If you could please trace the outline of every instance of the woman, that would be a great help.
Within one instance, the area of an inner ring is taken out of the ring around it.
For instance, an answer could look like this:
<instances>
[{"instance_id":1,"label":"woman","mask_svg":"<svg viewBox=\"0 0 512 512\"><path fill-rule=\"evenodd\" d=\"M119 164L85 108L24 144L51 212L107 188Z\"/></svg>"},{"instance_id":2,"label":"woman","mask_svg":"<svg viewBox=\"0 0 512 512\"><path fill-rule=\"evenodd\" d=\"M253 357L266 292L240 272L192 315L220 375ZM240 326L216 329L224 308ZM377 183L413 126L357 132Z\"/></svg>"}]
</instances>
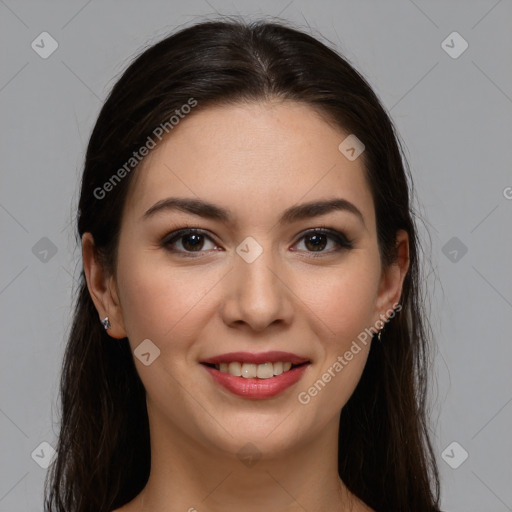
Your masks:
<instances>
[{"instance_id":1,"label":"woman","mask_svg":"<svg viewBox=\"0 0 512 512\"><path fill-rule=\"evenodd\" d=\"M409 177L391 121L368 84L341 56L310 36L277 23L249 23L230 21L196 23L142 52L117 82L101 111L88 145L77 220L84 266L61 377L62 420L56 460L48 480L46 508L52 512L234 511L434 511L438 508L439 478L428 434L425 406L428 327L420 298L418 244L411 206Z\"/></svg>"}]
</instances>

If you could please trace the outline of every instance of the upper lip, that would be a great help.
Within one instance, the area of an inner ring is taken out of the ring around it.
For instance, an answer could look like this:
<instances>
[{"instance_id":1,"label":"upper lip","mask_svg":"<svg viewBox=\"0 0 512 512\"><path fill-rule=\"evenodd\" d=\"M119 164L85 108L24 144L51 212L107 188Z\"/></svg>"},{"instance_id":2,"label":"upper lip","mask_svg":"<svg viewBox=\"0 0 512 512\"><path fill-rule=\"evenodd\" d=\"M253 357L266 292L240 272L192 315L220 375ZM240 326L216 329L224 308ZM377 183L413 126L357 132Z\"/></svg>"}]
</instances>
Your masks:
<instances>
[{"instance_id":1,"label":"upper lip","mask_svg":"<svg viewBox=\"0 0 512 512\"><path fill-rule=\"evenodd\" d=\"M293 364L301 364L309 361L309 359L289 352L277 351L269 351L267 352L256 353L246 352L234 352L222 354L200 361L202 363L215 364L237 362L243 363L262 364L268 362L290 362Z\"/></svg>"}]
</instances>

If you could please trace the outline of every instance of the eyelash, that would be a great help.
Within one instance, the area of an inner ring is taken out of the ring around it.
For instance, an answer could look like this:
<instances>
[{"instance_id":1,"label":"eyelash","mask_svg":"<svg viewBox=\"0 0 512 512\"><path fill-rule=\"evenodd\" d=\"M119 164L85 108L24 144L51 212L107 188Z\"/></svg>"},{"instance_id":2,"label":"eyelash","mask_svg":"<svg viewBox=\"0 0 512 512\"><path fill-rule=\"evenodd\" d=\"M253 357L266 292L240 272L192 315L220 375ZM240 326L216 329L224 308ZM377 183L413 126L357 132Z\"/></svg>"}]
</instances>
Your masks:
<instances>
[{"instance_id":1,"label":"eyelash","mask_svg":"<svg viewBox=\"0 0 512 512\"><path fill-rule=\"evenodd\" d=\"M316 258L346 250L353 249L353 241L348 239L344 234L336 230L331 229L325 226L321 226L304 232L294 245L311 235L319 234L324 235L333 240L338 246L336 249L328 251L307 251L311 257ZM162 239L162 246L167 250L173 253L177 253L186 257L200 257L199 254L206 251L183 251L174 249L171 247L175 242L188 235L194 234L203 236L209 239L214 243L216 242L204 231L198 228L191 227L187 227L172 232Z\"/></svg>"}]
</instances>

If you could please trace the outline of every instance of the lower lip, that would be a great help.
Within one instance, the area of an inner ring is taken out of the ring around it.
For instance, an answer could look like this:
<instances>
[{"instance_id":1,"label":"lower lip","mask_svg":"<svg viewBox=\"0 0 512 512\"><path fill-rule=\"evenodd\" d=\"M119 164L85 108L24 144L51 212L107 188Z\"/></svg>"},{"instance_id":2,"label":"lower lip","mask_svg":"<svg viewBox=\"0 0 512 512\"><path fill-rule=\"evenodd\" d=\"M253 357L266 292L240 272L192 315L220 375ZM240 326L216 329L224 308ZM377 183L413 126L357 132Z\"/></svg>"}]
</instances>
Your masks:
<instances>
[{"instance_id":1,"label":"lower lip","mask_svg":"<svg viewBox=\"0 0 512 512\"><path fill-rule=\"evenodd\" d=\"M237 377L226 372L222 372L216 369L203 364L202 366L208 371L214 380L216 382L232 393L245 398L254 399L264 399L274 397L290 387L301 379L309 364L305 364L291 369L277 376L266 379Z\"/></svg>"}]
</instances>

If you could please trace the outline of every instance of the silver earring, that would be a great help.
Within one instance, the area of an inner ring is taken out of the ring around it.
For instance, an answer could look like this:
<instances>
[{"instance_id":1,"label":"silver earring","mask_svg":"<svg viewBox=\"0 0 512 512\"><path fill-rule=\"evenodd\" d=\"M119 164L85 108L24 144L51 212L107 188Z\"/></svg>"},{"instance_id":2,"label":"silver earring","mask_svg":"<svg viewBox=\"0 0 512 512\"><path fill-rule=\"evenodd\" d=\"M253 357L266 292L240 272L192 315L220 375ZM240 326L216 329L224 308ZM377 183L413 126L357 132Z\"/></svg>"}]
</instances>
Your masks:
<instances>
[{"instance_id":1,"label":"silver earring","mask_svg":"<svg viewBox=\"0 0 512 512\"><path fill-rule=\"evenodd\" d=\"M102 321L103 327L104 325L105 330L107 330L111 328L111 325L109 320L108 317L105 317Z\"/></svg>"}]
</instances>

